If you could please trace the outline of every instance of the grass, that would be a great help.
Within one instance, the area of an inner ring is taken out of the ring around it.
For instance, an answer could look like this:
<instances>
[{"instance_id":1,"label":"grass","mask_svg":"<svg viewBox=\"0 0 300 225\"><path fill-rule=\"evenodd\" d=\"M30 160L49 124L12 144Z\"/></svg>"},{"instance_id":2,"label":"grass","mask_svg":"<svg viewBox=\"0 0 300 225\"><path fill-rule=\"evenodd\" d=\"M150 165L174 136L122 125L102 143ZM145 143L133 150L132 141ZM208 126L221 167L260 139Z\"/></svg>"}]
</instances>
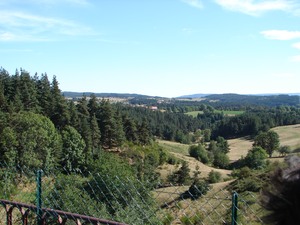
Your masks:
<instances>
[{"instance_id":1,"label":"grass","mask_svg":"<svg viewBox=\"0 0 300 225\"><path fill-rule=\"evenodd\" d=\"M240 115L244 113L244 111L237 111L221 110L216 110L213 112L218 113L222 113L226 116L235 116ZM192 112L188 112L184 114L190 115L194 117L197 117L198 114L203 114L203 111L190 111Z\"/></svg>"},{"instance_id":2,"label":"grass","mask_svg":"<svg viewBox=\"0 0 300 225\"><path fill-rule=\"evenodd\" d=\"M300 124L295 125L283 126L273 128L272 130L279 134L280 143L283 147L283 145L290 146L292 150L296 152L300 151Z\"/></svg>"},{"instance_id":3,"label":"grass","mask_svg":"<svg viewBox=\"0 0 300 225\"><path fill-rule=\"evenodd\" d=\"M174 142L162 140L158 140L159 145L163 147L170 152L177 153L179 153L183 155L189 155L188 148L189 150L189 145L185 144L181 144L181 143Z\"/></svg>"}]
</instances>

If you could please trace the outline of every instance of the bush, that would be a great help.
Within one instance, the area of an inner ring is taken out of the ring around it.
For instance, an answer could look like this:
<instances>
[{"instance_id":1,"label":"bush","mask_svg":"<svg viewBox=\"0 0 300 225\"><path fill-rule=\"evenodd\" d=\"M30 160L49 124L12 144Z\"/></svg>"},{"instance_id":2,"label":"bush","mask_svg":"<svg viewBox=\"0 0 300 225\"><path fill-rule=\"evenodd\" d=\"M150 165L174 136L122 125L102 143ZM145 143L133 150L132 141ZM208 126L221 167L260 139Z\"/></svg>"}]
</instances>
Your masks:
<instances>
[{"instance_id":1,"label":"bush","mask_svg":"<svg viewBox=\"0 0 300 225\"><path fill-rule=\"evenodd\" d=\"M211 183L217 183L221 181L221 173L217 171L211 170L208 176L208 182Z\"/></svg>"},{"instance_id":2,"label":"bush","mask_svg":"<svg viewBox=\"0 0 300 225\"><path fill-rule=\"evenodd\" d=\"M181 195L182 198L192 198L190 199L195 200L199 198L207 193L209 189L209 184L204 180L196 179L192 184L187 191L182 194Z\"/></svg>"},{"instance_id":3,"label":"bush","mask_svg":"<svg viewBox=\"0 0 300 225\"><path fill-rule=\"evenodd\" d=\"M213 165L216 167L226 169L228 167L229 163L229 158L225 153L218 151L214 153L214 158Z\"/></svg>"},{"instance_id":4,"label":"bush","mask_svg":"<svg viewBox=\"0 0 300 225\"><path fill-rule=\"evenodd\" d=\"M250 168L253 169L261 169L266 167L266 162L267 156L268 156L266 152L263 148L259 147L253 147L247 154L244 160L245 163L244 164Z\"/></svg>"},{"instance_id":5,"label":"bush","mask_svg":"<svg viewBox=\"0 0 300 225\"><path fill-rule=\"evenodd\" d=\"M204 147L200 144L196 145L194 145L190 146L189 151L190 156L195 158L205 164L209 162L209 158L207 152Z\"/></svg>"}]
</instances>

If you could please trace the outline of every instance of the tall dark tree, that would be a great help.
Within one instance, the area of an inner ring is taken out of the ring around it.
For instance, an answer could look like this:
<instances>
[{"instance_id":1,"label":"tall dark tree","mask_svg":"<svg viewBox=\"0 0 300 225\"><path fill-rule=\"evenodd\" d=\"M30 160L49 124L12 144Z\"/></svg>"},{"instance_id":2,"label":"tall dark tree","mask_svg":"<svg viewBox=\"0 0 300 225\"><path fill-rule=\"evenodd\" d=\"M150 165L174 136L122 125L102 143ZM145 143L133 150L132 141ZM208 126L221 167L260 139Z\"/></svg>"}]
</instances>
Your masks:
<instances>
[{"instance_id":1,"label":"tall dark tree","mask_svg":"<svg viewBox=\"0 0 300 225\"><path fill-rule=\"evenodd\" d=\"M85 95L78 101L77 108L79 119L79 124L80 122L79 130L78 130L84 140L86 145L84 150L85 162L88 162L92 155L92 136L90 122L90 114L88 108L88 103Z\"/></svg>"},{"instance_id":2,"label":"tall dark tree","mask_svg":"<svg viewBox=\"0 0 300 225\"><path fill-rule=\"evenodd\" d=\"M52 106L53 102L51 91L51 86L50 82L46 73L44 74L42 74L40 79L37 79L36 84L37 82L37 87L38 99L40 106L42 109L42 114L46 115L47 117L51 117Z\"/></svg>"},{"instance_id":3,"label":"tall dark tree","mask_svg":"<svg viewBox=\"0 0 300 225\"><path fill-rule=\"evenodd\" d=\"M99 126L101 134L101 141L103 148L108 149L110 149L117 146L116 143L116 134L115 136L116 130L115 112L113 109L109 101L104 99L103 98L100 104L99 122Z\"/></svg>"},{"instance_id":4,"label":"tall dark tree","mask_svg":"<svg viewBox=\"0 0 300 225\"><path fill-rule=\"evenodd\" d=\"M68 106L66 101L64 97L62 96L61 91L59 88L59 84L56 78L56 76L54 76L51 84L51 88L52 98L53 100L51 109L50 118L58 129L63 129L64 127L65 126L70 124L70 115L68 110Z\"/></svg>"},{"instance_id":5,"label":"tall dark tree","mask_svg":"<svg viewBox=\"0 0 300 225\"><path fill-rule=\"evenodd\" d=\"M101 135L100 130L98 124L97 118L96 118L95 114L94 114L91 119L90 125L91 135L91 141L92 153L93 157L98 157L101 149Z\"/></svg>"},{"instance_id":6,"label":"tall dark tree","mask_svg":"<svg viewBox=\"0 0 300 225\"><path fill-rule=\"evenodd\" d=\"M38 103L37 94L37 89L35 85L34 81L30 76L30 75L27 71L23 70L21 70L20 81L20 89L21 99L25 110L30 111L32 111L38 113L40 112L40 108Z\"/></svg>"},{"instance_id":7,"label":"tall dark tree","mask_svg":"<svg viewBox=\"0 0 300 225\"><path fill-rule=\"evenodd\" d=\"M88 102L88 110L91 116L92 115L97 115L97 114L99 110L99 104L97 98L95 94L92 94L91 93L90 98Z\"/></svg>"},{"instance_id":8,"label":"tall dark tree","mask_svg":"<svg viewBox=\"0 0 300 225\"><path fill-rule=\"evenodd\" d=\"M149 144L151 140L151 134L150 132L149 125L148 121L144 118L142 122L138 128L138 138L140 143L144 145Z\"/></svg>"},{"instance_id":9,"label":"tall dark tree","mask_svg":"<svg viewBox=\"0 0 300 225\"><path fill-rule=\"evenodd\" d=\"M132 119L126 114L123 119L123 126L125 134L126 139L131 142L135 143L139 142L138 141L137 129L135 121Z\"/></svg>"}]
</instances>

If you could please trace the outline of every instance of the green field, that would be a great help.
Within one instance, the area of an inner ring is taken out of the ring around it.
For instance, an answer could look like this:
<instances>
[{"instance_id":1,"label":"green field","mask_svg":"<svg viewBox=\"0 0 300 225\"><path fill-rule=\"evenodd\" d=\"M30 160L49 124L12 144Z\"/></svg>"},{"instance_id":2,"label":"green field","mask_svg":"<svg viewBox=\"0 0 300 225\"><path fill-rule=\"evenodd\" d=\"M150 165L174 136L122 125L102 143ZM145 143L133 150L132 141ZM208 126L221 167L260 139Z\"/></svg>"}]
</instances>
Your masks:
<instances>
[{"instance_id":1,"label":"green field","mask_svg":"<svg viewBox=\"0 0 300 225\"><path fill-rule=\"evenodd\" d=\"M213 112L218 113L222 113L227 116L233 116L240 115L244 113L244 111L237 111L221 110L216 110ZM201 114L203 114L203 111L190 111L192 112L188 112L184 114L190 115L194 117L198 117L196 116L200 113Z\"/></svg>"}]
</instances>

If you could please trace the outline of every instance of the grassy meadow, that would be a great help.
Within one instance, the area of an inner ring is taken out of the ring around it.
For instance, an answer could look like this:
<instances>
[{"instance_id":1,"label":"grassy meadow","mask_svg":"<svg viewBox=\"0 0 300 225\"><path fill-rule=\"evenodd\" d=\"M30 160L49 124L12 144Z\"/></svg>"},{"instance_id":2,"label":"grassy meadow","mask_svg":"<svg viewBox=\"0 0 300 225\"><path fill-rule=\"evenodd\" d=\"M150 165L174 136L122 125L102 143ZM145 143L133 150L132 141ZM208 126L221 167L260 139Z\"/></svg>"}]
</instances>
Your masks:
<instances>
[{"instance_id":1,"label":"grassy meadow","mask_svg":"<svg viewBox=\"0 0 300 225\"><path fill-rule=\"evenodd\" d=\"M226 116L234 116L239 115L244 113L244 111L236 111L220 110L215 110L216 113L222 113ZM190 111L192 112L188 112L184 114L190 115L194 117L197 117L198 114L203 114L203 111Z\"/></svg>"}]
</instances>

